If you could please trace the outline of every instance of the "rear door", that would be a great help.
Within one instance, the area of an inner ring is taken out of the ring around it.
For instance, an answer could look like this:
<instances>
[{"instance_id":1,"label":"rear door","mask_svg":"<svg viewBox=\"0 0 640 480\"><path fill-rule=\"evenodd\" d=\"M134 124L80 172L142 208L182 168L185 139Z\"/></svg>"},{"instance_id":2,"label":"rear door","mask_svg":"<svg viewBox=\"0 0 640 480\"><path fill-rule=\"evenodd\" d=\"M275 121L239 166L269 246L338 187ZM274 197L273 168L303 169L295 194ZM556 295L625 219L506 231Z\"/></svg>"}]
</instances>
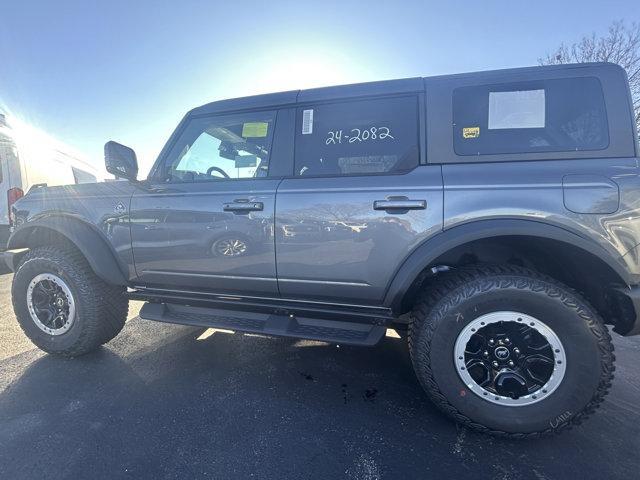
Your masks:
<instances>
[{"instance_id":1,"label":"rear door","mask_svg":"<svg viewBox=\"0 0 640 480\"><path fill-rule=\"evenodd\" d=\"M219 293L249 292L271 296L277 295L273 230L275 194L280 179L273 176L272 164L278 160L271 150L276 114L273 110L244 113L194 117L187 123L146 191L140 191L131 198L131 230L136 272L142 283L178 289L194 288Z\"/></svg>"},{"instance_id":2,"label":"rear door","mask_svg":"<svg viewBox=\"0 0 640 480\"><path fill-rule=\"evenodd\" d=\"M296 120L294 176L283 180L278 190L276 214L276 252L279 290L283 297L357 304L381 304L387 286L396 270L415 246L442 229L442 180L440 167L424 165L424 135L422 93L413 94L310 104L299 107Z\"/></svg>"}]
</instances>

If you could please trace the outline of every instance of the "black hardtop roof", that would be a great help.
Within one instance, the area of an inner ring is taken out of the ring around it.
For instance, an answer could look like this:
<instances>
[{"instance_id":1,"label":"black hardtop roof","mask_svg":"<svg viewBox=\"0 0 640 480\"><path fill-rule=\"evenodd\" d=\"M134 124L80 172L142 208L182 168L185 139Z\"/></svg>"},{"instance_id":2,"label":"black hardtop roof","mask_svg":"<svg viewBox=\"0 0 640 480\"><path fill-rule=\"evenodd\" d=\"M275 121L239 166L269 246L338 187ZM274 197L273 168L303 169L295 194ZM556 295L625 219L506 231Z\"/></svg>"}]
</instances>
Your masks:
<instances>
[{"instance_id":1,"label":"black hardtop roof","mask_svg":"<svg viewBox=\"0 0 640 480\"><path fill-rule=\"evenodd\" d=\"M411 93L424 91L426 81L445 81L449 79L457 79L469 76L480 77L485 76L489 77L498 74L510 75L516 73L525 75L528 71L553 70L566 70L591 67L622 68L609 62L593 63L569 64L526 67L424 77L418 77L333 86L256 95L215 101L193 109L187 115L204 115L263 108L292 106L307 103L328 101L338 99L376 96L381 95Z\"/></svg>"}]
</instances>

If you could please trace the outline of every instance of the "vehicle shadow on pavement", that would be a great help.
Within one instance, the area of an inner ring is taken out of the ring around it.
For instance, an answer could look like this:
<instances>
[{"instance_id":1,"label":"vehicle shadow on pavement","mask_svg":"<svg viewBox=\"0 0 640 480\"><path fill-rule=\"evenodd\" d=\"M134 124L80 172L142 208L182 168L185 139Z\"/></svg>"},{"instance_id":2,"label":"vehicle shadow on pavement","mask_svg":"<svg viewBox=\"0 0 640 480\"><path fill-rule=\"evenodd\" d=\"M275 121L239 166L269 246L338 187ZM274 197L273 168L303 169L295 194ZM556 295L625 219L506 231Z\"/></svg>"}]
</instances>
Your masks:
<instances>
[{"instance_id":1,"label":"vehicle shadow on pavement","mask_svg":"<svg viewBox=\"0 0 640 480\"><path fill-rule=\"evenodd\" d=\"M576 476L576 464L590 477L621 478L632 476L638 445L638 418L622 418L615 404L606 401L601 413L584 425L557 437L540 440L509 441L481 435L456 426L431 404L414 377L404 339L386 338L375 348L346 347L292 339L255 336L146 322L136 318L128 323L120 336L99 351L77 359L61 359L32 350L0 362L0 371L20 370L0 395L0 478L35 478L46 474L58 478L102 477L189 478L208 476L223 478L427 478L434 476L481 478L551 478ZM609 454L606 463L602 459L603 450Z\"/></svg>"}]
</instances>

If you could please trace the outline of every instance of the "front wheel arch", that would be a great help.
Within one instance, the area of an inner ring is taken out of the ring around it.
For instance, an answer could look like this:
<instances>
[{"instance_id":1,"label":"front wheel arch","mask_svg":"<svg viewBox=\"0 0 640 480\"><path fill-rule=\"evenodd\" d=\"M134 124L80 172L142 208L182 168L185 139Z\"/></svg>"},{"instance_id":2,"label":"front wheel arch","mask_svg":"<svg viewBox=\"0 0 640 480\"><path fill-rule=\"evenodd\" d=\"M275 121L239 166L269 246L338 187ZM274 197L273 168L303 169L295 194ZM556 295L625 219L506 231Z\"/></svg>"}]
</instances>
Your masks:
<instances>
[{"instance_id":1,"label":"front wheel arch","mask_svg":"<svg viewBox=\"0 0 640 480\"><path fill-rule=\"evenodd\" d=\"M108 244L96 230L86 223L79 220L60 216L55 216L29 222L16 229L9 239L6 250L29 249L50 245L58 245L77 249L84 257L95 274L102 280L111 285L117 285L124 286L128 283L116 255ZM12 270L15 270L24 252L14 257Z\"/></svg>"}]
</instances>

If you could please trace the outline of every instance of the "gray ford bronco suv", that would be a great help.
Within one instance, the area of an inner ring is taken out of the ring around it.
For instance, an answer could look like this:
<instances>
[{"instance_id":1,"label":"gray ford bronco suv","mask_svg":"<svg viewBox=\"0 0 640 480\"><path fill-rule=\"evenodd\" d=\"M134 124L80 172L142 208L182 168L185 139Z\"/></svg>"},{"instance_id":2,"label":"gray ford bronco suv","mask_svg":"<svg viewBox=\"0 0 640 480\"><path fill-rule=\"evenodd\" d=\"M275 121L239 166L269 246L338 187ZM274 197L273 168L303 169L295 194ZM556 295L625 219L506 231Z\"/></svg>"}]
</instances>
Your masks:
<instances>
[{"instance_id":1,"label":"gray ford bronco suv","mask_svg":"<svg viewBox=\"0 0 640 480\"><path fill-rule=\"evenodd\" d=\"M367 346L376 345L391 327L406 338L417 378L435 404L461 424L484 432L515 437L535 436L562 430L583 421L603 400L613 379L614 355L608 327L622 335L640 334L640 185L637 135L627 77L620 67L610 64L584 64L516 69L426 78L415 78L287 92L214 102L191 110L174 131L146 179L140 181L134 151L113 141L105 145L106 168L124 181L33 189L10 207L13 229L5 256L13 271L13 306L23 331L39 348L51 353L77 357L116 337L126 321L129 299L143 300L142 319Z\"/></svg>"}]
</instances>

